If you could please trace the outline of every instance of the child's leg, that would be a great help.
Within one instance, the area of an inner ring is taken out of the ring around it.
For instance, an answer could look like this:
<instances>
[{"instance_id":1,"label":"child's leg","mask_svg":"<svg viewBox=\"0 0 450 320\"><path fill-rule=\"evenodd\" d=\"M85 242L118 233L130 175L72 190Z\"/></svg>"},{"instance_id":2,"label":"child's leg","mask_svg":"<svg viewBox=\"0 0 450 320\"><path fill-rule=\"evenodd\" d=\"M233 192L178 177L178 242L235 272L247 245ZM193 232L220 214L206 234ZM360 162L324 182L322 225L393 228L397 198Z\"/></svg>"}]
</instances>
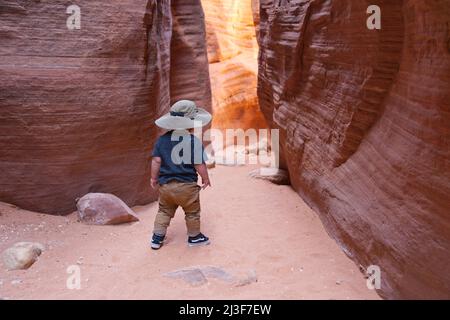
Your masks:
<instances>
[{"instance_id":1,"label":"child's leg","mask_svg":"<svg viewBox=\"0 0 450 320\"><path fill-rule=\"evenodd\" d=\"M200 198L199 200L200 187L195 183L185 183L182 188L183 192L183 202L179 204L181 205L185 213L185 218L187 229L188 236L192 237L197 236L200 232Z\"/></svg>"},{"instance_id":2,"label":"child's leg","mask_svg":"<svg viewBox=\"0 0 450 320\"><path fill-rule=\"evenodd\" d=\"M171 220L174 216L178 205L174 203L172 198L170 194L166 189L166 185L161 185L159 191L160 194L159 199L159 209L155 219L153 233L162 236L166 234L167 229L170 224Z\"/></svg>"}]
</instances>

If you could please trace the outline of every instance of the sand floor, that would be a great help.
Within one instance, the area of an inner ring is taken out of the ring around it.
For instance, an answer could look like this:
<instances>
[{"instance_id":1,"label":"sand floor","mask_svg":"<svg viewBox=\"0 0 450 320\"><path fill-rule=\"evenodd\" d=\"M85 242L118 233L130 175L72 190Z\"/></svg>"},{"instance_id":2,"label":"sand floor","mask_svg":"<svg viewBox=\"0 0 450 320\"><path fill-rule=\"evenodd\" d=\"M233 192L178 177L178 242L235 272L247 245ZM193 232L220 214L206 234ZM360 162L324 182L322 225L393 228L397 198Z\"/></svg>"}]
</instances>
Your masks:
<instances>
[{"instance_id":1,"label":"sand floor","mask_svg":"<svg viewBox=\"0 0 450 320\"><path fill-rule=\"evenodd\" d=\"M317 216L290 187L274 185L266 181L251 179L247 174L254 166L232 167L220 166L210 171L213 187L201 192L203 232L211 238L211 246L192 248L187 246L183 212L179 210L169 230L167 243L160 251L152 251L149 247L149 240L155 214L157 210L157 203L133 208L141 220L133 224L114 226L88 226L78 222L76 213L63 217L45 215L22 210L0 202L0 251L19 241L35 241L44 244L48 248L30 269L22 271L7 271L0 265L0 298L7 299L379 299L377 294L367 288L366 281L356 265L348 258L326 232ZM165 273L193 266L214 266L236 275L256 273L257 281L243 286L235 286L219 279L210 279L205 285L193 286L183 280L166 277ZM72 265L79 265L81 284L80 290L67 288L67 268Z\"/></svg>"}]
</instances>

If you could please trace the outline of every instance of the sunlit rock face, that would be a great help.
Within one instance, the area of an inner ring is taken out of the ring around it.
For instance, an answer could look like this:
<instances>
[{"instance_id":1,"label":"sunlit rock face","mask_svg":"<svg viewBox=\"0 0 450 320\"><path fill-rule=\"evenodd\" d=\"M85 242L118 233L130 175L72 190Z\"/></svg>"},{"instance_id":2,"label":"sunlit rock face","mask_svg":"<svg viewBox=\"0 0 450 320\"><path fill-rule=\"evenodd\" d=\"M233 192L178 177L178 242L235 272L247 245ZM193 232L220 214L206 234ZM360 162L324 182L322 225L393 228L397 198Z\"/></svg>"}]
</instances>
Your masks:
<instances>
[{"instance_id":1,"label":"sunlit rock face","mask_svg":"<svg viewBox=\"0 0 450 320\"><path fill-rule=\"evenodd\" d=\"M381 296L389 298L450 298L450 203L447 198L450 193L450 58L449 35L450 7L448 1L400 0L377 1L382 13L382 30L368 30L366 9L373 1L283 1L261 0L259 38L260 47L258 92L260 105L270 125L281 130L281 142L285 161L294 187L320 215L331 235L335 237L346 253L365 268L377 264L381 269Z\"/></svg>"},{"instance_id":2,"label":"sunlit rock face","mask_svg":"<svg viewBox=\"0 0 450 320\"><path fill-rule=\"evenodd\" d=\"M256 37L255 20L257 23L258 3L254 0L246 0L242 1L232 0L202 0L205 16L207 35L208 59L209 57L212 94L212 103L214 115L212 126L217 129L238 128L246 129L251 128L267 128L266 122L259 109L256 91L257 83L257 63L258 47Z\"/></svg>"},{"instance_id":3,"label":"sunlit rock face","mask_svg":"<svg viewBox=\"0 0 450 320\"><path fill-rule=\"evenodd\" d=\"M252 52L256 58L258 48L255 29L255 23L254 12L258 13L258 3L254 0L235 1L235 0L228 1L224 0L202 0L202 4L205 12L207 35L208 55L210 63L223 61L234 57L244 51Z\"/></svg>"},{"instance_id":4,"label":"sunlit rock face","mask_svg":"<svg viewBox=\"0 0 450 320\"><path fill-rule=\"evenodd\" d=\"M67 1L16 1L0 1L0 172L0 200L18 205L26 209L55 214L64 214L75 210L76 199L90 192L112 193L130 205L141 204L154 200L156 196L149 187L151 150L157 134L154 120L168 110L171 100L183 95L178 89L188 85L204 108L210 109L209 85L203 14L199 0L188 1L189 7L181 6L187 1L145 0L76 1L81 10L81 29L69 30L67 26ZM197 85L193 86L190 78L184 76L186 69L196 76Z\"/></svg>"}]
</instances>

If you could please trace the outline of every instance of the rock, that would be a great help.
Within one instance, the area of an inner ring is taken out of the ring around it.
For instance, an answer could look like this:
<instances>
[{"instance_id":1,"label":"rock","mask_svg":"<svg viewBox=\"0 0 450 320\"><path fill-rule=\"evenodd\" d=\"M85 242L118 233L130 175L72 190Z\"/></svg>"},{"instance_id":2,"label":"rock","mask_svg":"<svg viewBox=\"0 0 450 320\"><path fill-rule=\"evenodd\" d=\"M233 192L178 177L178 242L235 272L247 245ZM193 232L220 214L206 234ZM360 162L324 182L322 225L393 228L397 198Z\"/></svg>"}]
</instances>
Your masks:
<instances>
[{"instance_id":1,"label":"rock","mask_svg":"<svg viewBox=\"0 0 450 320\"><path fill-rule=\"evenodd\" d=\"M205 161L205 163L208 169L216 168L215 167L216 165L215 158L207 158L209 159Z\"/></svg>"},{"instance_id":2,"label":"rock","mask_svg":"<svg viewBox=\"0 0 450 320\"><path fill-rule=\"evenodd\" d=\"M250 172L249 176L253 178L258 179L266 180L278 185L289 185L290 183L289 179L289 175L287 171L282 169L266 167L261 167L263 168L256 169Z\"/></svg>"},{"instance_id":3,"label":"rock","mask_svg":"<svg viewBox=\"0 0 450 320\"><path fill-rule=\"evenodd\" d=\"M84 262L84 258L82 257L80 257L76 262L77 265L82 265Z\"/></svg>"},{"instance_id":4,"label":"rock","mask_svg":"<svg viewBox=\"0 0 450 320\"><path fill-rule=\"evenodd\" d=\"M231 282L235 281L233 275L221 268L213 266L206 266L200 268L201 272L208 278L212 278L220 280L227 282Z\"/></svg>"},{"instance_id":5,"label":"rock","mask_svg":"<svg viewBox=\"0 0 450 320\"><path fill-rule=\"evenodd\" d=\"M450 115L450 56L447 46L449 29L444 27L450 19L449 0L429 0L379 1L382 14L382 30L370 30L366 27L367 11L370 2L357 0L339 1L284 1L260 0L259 42L260 46L258 93L260 107L271 127L280 129L281 167L288 169L293 187L320 216L330 234L345 248L356 263L379 265L382 271L382 287L377 292L388 299L450 299L449 251L450 173L449 131Z\"/></svg>"},{"instance_id":6,"label":"rock","mask_svg":"<svg viewBox=\"0 0 450 320\"><path fill-rule=\"evenodd\" d=\"M27 269L36 262L38 258L45 249L43 245L39 243L25 242L20 242L15 244L11 247L5 250L2 255L3 265L9 270L14 270Z\"/></svg>"},{"instance_id":7,"label":"rock","mask_svg":"<svg viewBox=\"0 0 450 320\"><path fill-rule=\"evenodd\" d=\"M77 205L79 219L86 224L101 225L110 225L134 222L139 220L135 213L120 199L112 194L94 193L89 193L78 200Z\"/></svg>"},{"instance_id":8,"label":"rock","mask_svg":"<svg viewBox=\"0 0 450 320\"><path fill-rule=\"evenodd\" d=\"M244 277L240 277L232 274L221 268L214 266L200 266L196 267L185 268L164 274L166 276L172 278L181 279L183 280L192 286L199 286L207 284L210 278L222 281L236 287L248 285L257 281L256 271L252 270Z\"/></svg>"},{"instance_id":9,"label":"rock","mask_svg":"<svg viewBox=\"0 0 450 320\"><path fill-rule=\"evenodd\" d=\"M251 154L258 155L261 153L262 154L267 154L270 149L268 142L266 139L261 139L259 142L251 144L246 146L245 151L247 154Z\"/></svg>"},{"instance_id":10,"label":"rock","mask_svg":"<svg viewBox=\"0 0 450 320\"><path fill-rule=\"evenodd\" d=\"M145 204L157 199L157 194L149 186L150 174L149 155L159 132L153 121L168 110L172 101L181 97L194 99L204 108L211 111L211 100L203 14L199 0L113 0L106 2L92 0L81 5L81 30L67 30L67 5L60 1L27 1L24 11L2 9L18 1L1 1L0 38L0 107L2 111L0 123L0 200L18 205L24 209L53 214L69 214L75 210L74 199L90 192L114 193L130 205Z\"/></svg>"},{"instance_id":11,"label":"rock","mask_svg":"<svg viewBox=\"0 0 450 320\"><path fill-rule=\"evenodd\" d=\"M245 277L241 278L236 278L234 282L234 286L236 287L240 287L249 285L258 281L257 275L255 270L251 270Z\"/></svg>"},{"instance_id":12,"label":"rock","mask_svg":"<svg viewBox=\"0 0 450 320\"><path fill-rule=\"evenodd\" d=\"M172 278L176 278L184 280L186 282L192 286L197 287L195 286L200 286L206 284L208 281L206 277L201 270L197 268L192 268L194 269L185 269L172 272L165 274L165 276Z\"/></svg>"}]
</instances>

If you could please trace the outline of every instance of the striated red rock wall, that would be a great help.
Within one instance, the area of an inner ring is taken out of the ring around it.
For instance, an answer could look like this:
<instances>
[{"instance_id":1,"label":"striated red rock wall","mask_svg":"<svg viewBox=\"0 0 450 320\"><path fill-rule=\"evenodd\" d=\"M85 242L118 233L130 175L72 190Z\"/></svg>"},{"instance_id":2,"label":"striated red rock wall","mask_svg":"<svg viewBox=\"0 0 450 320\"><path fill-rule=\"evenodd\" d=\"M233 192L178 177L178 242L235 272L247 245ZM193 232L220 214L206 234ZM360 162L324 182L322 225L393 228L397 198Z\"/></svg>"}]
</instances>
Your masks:
<instances>
[{"instance_id":1,"label":"striated red rock wall","mask_svg":"<svg viewBox=\"0 0 450 320\"><path fill-rule=\"evenodd\" d=\"M195 89L206 109L211 109L207 94L209 89L207 64L197 62L206 59L204 24L199 1L191 0L192 8L187 11L175 1L172 9L168 0L148 0L76 1L81 10L81 30L68 30L66 20L70 15L66 13L67 1L34 1L14 0L0 2L0 200L18 205L26 209L55 214L64 214L75 210L75 199L91 192L113 193L130 205L146 203L157 198L149 187L150 167L149 161L153 142L157 134L154 120L167 111L172 98L181 96L180 87L193 85L181 74L179 53L172 50L181 50L177 43L184 42L184 66L191 68L190 72L204 75L196 79L198 85ZM196 27L185 27L195 21ZM178 20L182 14L188 19Z\"/></svg>"},{"instance_id":2,"label":"striated red rock wall","mask_svg":"<svg viewBox=\"0 0 450 320\"><path fill-rule=\"evenodd\" d=\"M387 298L450 298L450 200L450 28L450 1L394 0L375 1L382 9L382 30L370 30L366 27L367 9L374 1L327 1L323 0L289 1L261 0L259 38L260 49L258 93L261 108L272 126L280 128L284 162L289 170L293 186L320 215L331 235L335 237L346 253L364 267L379 265L382 273L380 294Z\"/></svg>"},{"instance_id":3,"label":"striated red rock wall","mask_svg":"<svg viewBox=\"0 0 450 320\"><path fill-rule=\"evenodd\" d=\"M173 30L171 44L171 67L170 71L171 79L171 104L182 99L187 99L195 101L198 105L208 110L211 110L211 89L208 65L208 59L206 45L206 35L203 10L200 0L172 0L171 6L172 8Z\"/></svg>"}]
</instances>

